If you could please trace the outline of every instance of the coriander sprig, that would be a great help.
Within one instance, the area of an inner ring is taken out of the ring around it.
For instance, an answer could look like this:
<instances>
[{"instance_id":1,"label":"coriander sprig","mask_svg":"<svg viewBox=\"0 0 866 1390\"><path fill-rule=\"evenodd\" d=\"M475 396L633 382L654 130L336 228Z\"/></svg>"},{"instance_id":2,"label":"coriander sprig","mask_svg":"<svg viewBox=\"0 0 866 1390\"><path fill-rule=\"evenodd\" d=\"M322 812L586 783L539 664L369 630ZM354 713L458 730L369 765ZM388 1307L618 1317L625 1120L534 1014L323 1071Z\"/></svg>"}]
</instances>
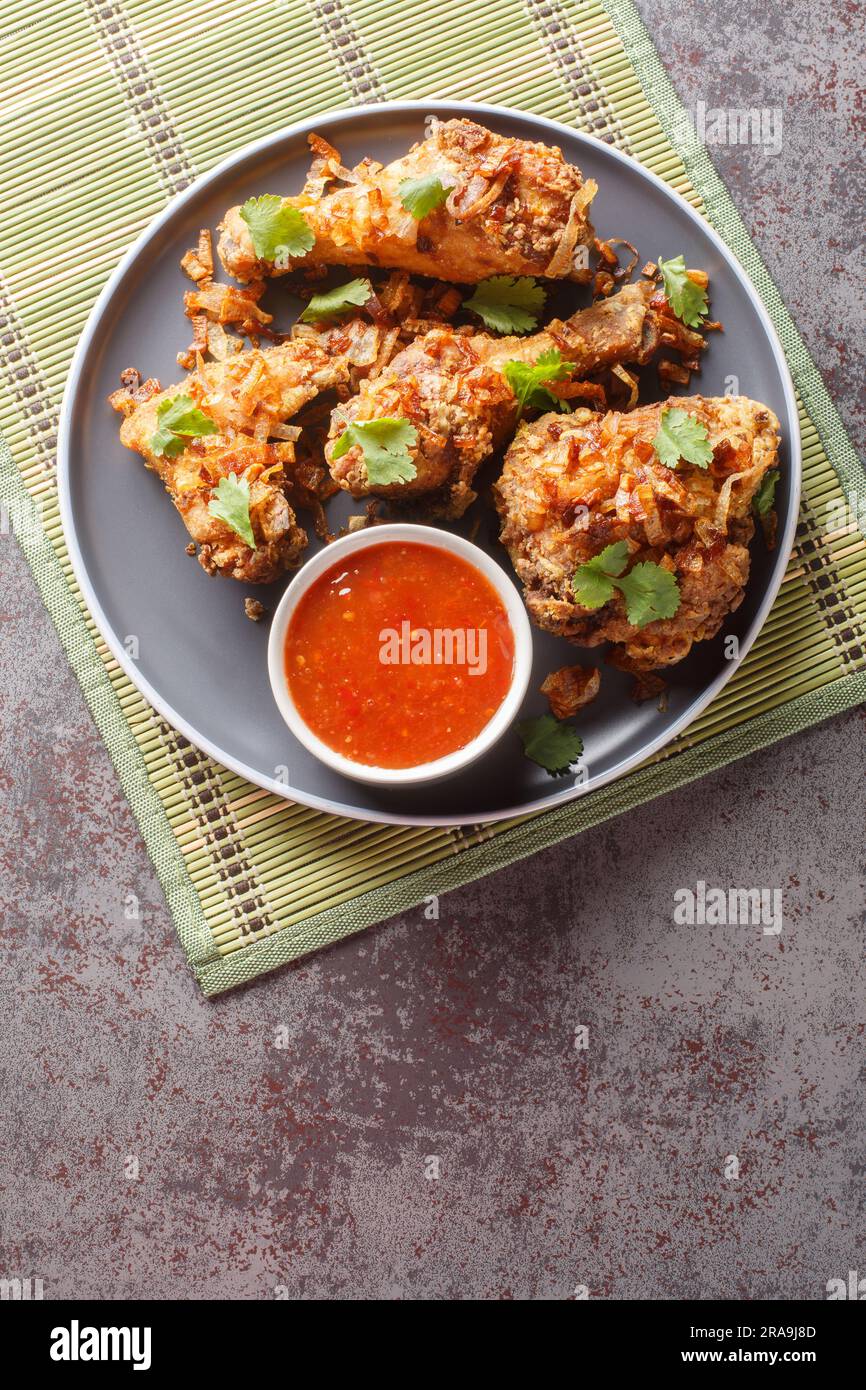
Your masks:
<instances>
[{"instance_id":1,"label":"coriander sprig","mask_svg":"<svg viewBox=\"0 0 866 1390\"><path fill-rule=\"evenodd\" d=\"M300 317L300 321L311 323L343 316L366 304L373 292L370 281L365 278L357 278L322 294L313 295Z\"/></svg>"},{"instance_id":2,"label":"coriander sprig","mask_svg":"<svg viewBox=\"0 0 866 1390\"><path fill-rule=\"evenodd\" d=\"M506 275L497 275L478 283L472 297L464 301L463 307L479 315L488 328L501 333L525 333L535 328L545 302L545 290L530 276L517 277Z\"/></svg>"},{"instance_id":3,"label":"coriander sprig","mask_svg":"<svg viewBox=\"0 0 866 1390\"><path fill-rule=\"evenodd\" d=\"M398 186L398 195L402 205L416 221L420 221L445 202L454 185L445 185L438 174L432 173L415 179L403 179Z\"/></svg>"},{"instance_id":4,"label":"coriander sprig","mask_svg":"<svg viewBox=\"0 0 866 1390\"><path fill-rule=\"evenodd\" d=\"M707 314L708 304L706 290L689 277L683 254L666 261L659 259L658 266L663 278L665 294L675 315L685 324L690 327L698 327Z\"/></svg>"},{"instance_id":5,"label":"coriander sprig","mask_svg":"<svg viewBox=\"0 0 866 1390\"><path fill-rule=\"evenodd\" d=\"M661 463L673 468L682 460L705 470L714 457L707 429L701 422L678 407L672 407L661 410L658 431L652 442L653 448Z\"/></svg>"},{"instance_id":6,"label":"coriander sprig","mask_svg":"<svg viewBox=\"0 0 866 1390\"><path fill-rule=\"evenodd\" d=\"M384 417L364 422L350 422L332 448L332 459L340 459L355 445L359 446L363 455L369 483L376 486L407 482L415 478L417 471L409 450L417 441L417 430L408 420Z\"/></svg>"},{"instance_id":7,"label":"coriander sprig","mask_svg":"<svg viewBox=\"0 0 866 1390\"><path fill-rule=\"evenodd\" d=\"M572 725L556 720L550 713L539 717L527 719L518 723L517 730L523 744L525 755L554 776L564 775L583 753L583 740Z\"/></svg>"},{"instance_id":8,"label":"coriander sprig","mask_svg":"<svg viewBox=\"0 0 866 1390\"><path fill-rule=\"evenodd\" d=\"M221 478L216 489L208 503L208 510L211 515L225 523L253 550L257 549L250 516L250 486L247 478L231 473L226 477Z\"/></svg>"},{"instance_id":9,"label":"coriander sprig","mask_svg":"<svg viewBox=\"0 0 866 1390\"><path fill-rule=\"evenodd\" d=\"M545 383L554 383L566 379L574 369L575 363L563 362L561 353L555 349L542 353L533 365L512 359L505 363L503 372L518 402L518 419L529 408L565 411L569 409L567 403L547 389Z\"/></svg>"},{"instance_id":10,"label":"coriander sprig","mask_svg":"<svg viewBox=\"0 0 866 1390\"><path fill-rule=\"evenodd\" d=\"M300 211L296 208L287 204L277 195L268 194L246 200L239 214L248 227L256 256L263 260L274 261L303 257L310 251L315 243L315 235Z\"/></svg>"},{"instance_id":11,"label":"coriander sprig","mask_svg":"<svg viewBox=\"0 0 866 1390\"><path fill-rule=\"evenodd\" d=\"M754 512L760 517L766 517L774 506L776 489L780 476L780 469L770 469L763 477L759 488L753 498L752 504Z\"/></svg>"},{"instance_id":12,"label":"coriander sprig","mask_svg":"<svg viewBox=\"0 0 866 1390\"><path fill-rule=\"evenodd\" d=\"M640 629L654 621L673 617L682 601L675 574L651 561L641 562L625 573L630 553L627 541L619 541L608 546L598 555L579 567L571 584L577 602L581 607L591 610L597 609L613 598L616 588L623 594L628 621Z\"/></svg>"},{"instance_id":13,"label":"coriander sprig","mask_svg":"<svg viewBox=\"0 0 866 1390\"><path fill-rule=\"evenodd\" d=\"M185 449L192 438L219 433L219 426L198 408L192 398L186 394L162 400L157 408L157 428L151 439L151 448L154 454L160 457L175 458Z\"/></svg>"}]
</instances>

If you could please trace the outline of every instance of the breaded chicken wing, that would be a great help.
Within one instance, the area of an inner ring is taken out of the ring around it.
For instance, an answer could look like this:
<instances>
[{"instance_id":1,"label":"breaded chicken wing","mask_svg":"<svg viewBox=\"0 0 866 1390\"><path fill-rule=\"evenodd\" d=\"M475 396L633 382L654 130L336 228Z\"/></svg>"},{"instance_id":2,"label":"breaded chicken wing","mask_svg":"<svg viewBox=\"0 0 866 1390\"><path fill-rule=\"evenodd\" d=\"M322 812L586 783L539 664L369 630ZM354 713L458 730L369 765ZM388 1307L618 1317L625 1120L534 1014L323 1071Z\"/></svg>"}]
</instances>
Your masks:
<instances>
[{"instance_id":1,"label":"breaded chicken wing","mask_svg":"<svg viewBox=\"0 0 866 1390\"><path fill-rule=\"evenodd\" d=\"M575 314L568 320L554 320L544 331L525 337L464 336L447 327L426 333L396 355L377 379L363 383L359 395L334 410L326 454L334 481L357 498L371 493L407 502L423 494L440 493L437 509L444 515L460 516L475 496L470 486L480 464L507 439L517 423L518 401L502 370L507 362L535 363L543 352L558 351L564 361L573 365L569 375L575 381L612 364L641 364L649 360L659 343L659 314L650 302L659 292L650 282L640 282ZM371 486L362 449L357 443L335 460L333 448L349 423L359 424L376 419L405 419L417 430L417 442L411 450L415 476L402 483Z\"/></svg>"},{"instance_id":2,"label":"breaded chicken wing","mask_svg":"<svg viewBox=\"0 0 866 1390\"><path fill-rule=\"evenodd\" d=\"M294 447L285 424L322 391L349 384L356 372L362 372L376 363L384 330L356 318L339 327L307 334L275 347L238 352L222 361L205 361L181 383L163 390L155 379L137 386L138 373L124 374L127 384L109 400L124 416L120 433L122 443L142 455L148 468L159 474L199 549L199 561L210 574L219 573L250 583L269 583L299 563L308 540L292 509ZM174 456L157 452L153 441L158 428L160 404L186 396L219 431L194 437ZM210 510L215 487L232 473L250 486L249 515L256 548Z\"/></svg>"},{"instance_id":3,"label":"breaded chicken wing","mask_svg":"<svg viewBox=\"0 0 866 1390\"><path fill-rule=\"evenodd\" d=\"M431 118L428 137L387 167L367 159L352 170L343 168L338 152L317 136L309 137L315 158L302 194L283 200L283 206L300 211L315 239L312 250L298 258L276 255L271 260L258 256L240 207L231 208L223 219L218 250L224 268L245 282L288 271L300 264L349 265L369 264L400 269L469 285L496 274L527 275L587 281L590 273L585 252L594 236L587 211L597 188L554 147L498 135L465 118L441 122ZM401 201L401 183L437 177L448 198L418 221Z\"/></svg>"},{"instance_id":4,"label":"breaded chicken wing","mask_svg":"<svg viewBox=\"0 0 866 1390\"><path fill-rule=\"evenodd\" d=\"M685 658L694 642L715 636L726 616L741 604L749 573L748 544L754 531L750 505L766 471L776 466L780 424L768 407L744 397L706 398L694 395L600 417L582 409L567 417L549 414L521 428L509 450L495 492L502 523L501 538L524 585L528 611L538 626L583 646L614 642L613 663L631 671L648 671ZM652 621L640 628L629 621L621 591L595 610L579 606L572 585L577 568L621 540L628 543L628 568L648 560L674 574L679 588L679 607L671 618ZM706 469L680 460L675 468L662 465L653 446L663 412L677 407L706 429L712 456Z\"/></svg>"}]
</instances>

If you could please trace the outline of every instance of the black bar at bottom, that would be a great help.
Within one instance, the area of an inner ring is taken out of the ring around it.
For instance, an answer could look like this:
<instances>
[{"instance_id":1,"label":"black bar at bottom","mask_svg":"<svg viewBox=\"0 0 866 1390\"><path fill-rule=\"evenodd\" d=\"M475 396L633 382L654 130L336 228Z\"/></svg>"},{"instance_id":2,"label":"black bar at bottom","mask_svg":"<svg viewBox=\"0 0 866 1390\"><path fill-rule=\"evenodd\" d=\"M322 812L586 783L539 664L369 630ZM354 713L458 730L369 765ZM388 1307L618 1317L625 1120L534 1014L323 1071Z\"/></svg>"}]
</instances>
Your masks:
<instances>
[{"instance_id":1,"label":"black bar at bottom","mask_svg":"<svg viewBox=\"0 0 866 1390\"><path fill-rule=\"evenodd\" d=\"M15 1348L16 1365L54 1376L143 1375L214 1372L222 1379L236 1371L248 1375L262 1362L285 1358L285 1373L297 1367L297 1356L314 1357L322 1332L282 1301L215 1303L192 1300L186 1303L137 1301L81 1302L6 1299L0 1303L0 1319ZM676 1368L698 1374L713 1367L779 1371L809 1369L822 1375L858 1364L863 1327L855 1310L836 1307L838 1299L812 1302L640 1302L577 1300L558 1326L555 1346L535 1336L531 1353L536 1377L547 1361L563 1365L562 1332L575 1339L568 1354L579 1371L600 1356L605 1370L665 1374ZM355 1367L370 1356L369 1322L355 1343L354 1326L332 1326L322 1364L333 1375L336 1350L343 1351ZM388 1339L375 1355L377 1363L400 1361L402 1376L413 1374L413 1360L400 1349L401 1328L392 1316ZM506 1345L479 1337L471 1367L494 1370ZM416 1370L428 1375L433 1363L427 1346ZM468 1369L465 1343L458 1356L461 1379ZM331 1311L329 1319L352 1317L349 1308Z\"/></svg>"}]
</instances>

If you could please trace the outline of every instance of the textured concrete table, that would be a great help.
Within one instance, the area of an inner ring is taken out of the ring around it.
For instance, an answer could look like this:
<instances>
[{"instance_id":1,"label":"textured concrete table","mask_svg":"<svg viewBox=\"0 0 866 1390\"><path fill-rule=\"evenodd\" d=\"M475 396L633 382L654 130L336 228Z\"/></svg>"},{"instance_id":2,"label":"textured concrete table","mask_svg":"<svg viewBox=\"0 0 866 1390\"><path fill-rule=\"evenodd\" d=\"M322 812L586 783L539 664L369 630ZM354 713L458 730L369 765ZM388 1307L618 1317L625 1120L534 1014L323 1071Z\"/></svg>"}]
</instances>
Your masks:
<instances>
[{"instance_id":1,"label":"textured concrete table","mask_svg":"<svg viewBox=\"0 0 866 1390\"><path fill-rule=\"evenodd\" d=\"M23 561L9 538L0 542L0 616L3 624L2 911L5 1119L0 1275L43 1277L47 1296L218 1298L301 1296L436 1298L570 1297L579 1286L606 1298L822 1298L827 1280L858 1267L856 1212L861 1182L862 1089L857 1088L862 1012L863 768L864 714L847 715L441 901L438 922L415 912L244 990L206 1004L188 972L142 842ZM863 12L851 4L820 13L804 2L749 0L734 9L643 0L641 10L687 105L781 107L785 131L781 152L721 146L714 156L860 446L864 438L863 295L854 291L864 194L862 103ZM752 927L675 926L674 893L699 881L782 889L785 921L779 938ZM142 900L141 921L123 919L129 891Z\"/></svg>"}]
</instances>

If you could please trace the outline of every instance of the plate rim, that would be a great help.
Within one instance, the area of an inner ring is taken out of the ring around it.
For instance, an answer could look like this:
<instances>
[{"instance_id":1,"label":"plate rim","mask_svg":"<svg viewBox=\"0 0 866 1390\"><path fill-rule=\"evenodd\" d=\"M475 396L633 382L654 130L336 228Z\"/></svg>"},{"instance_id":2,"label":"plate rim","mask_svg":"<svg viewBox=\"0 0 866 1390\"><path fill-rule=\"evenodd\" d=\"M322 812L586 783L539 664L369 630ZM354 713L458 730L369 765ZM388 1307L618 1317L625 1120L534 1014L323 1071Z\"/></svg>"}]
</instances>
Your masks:
<instances>
[{"instance_id":1,"label":"plate rim","mask_svg":"<svg viewBox=\"0 0 866 1390\"><path fill-rule=\"evenodd\" d=\"M802 451L795 388L779 336L761 297L738 260L713 226L681 195L645 165L596 136L547 117L496 104L433 98L421 101L392 101L326 110L246 144L176 194L146 226L118 262L92 306L73 355L65 383L59 418L57 445L58 497L61 523L72 570L91 617L114 659L145 700L195 747L244 779L285 801L359 822L437 828L492 823L558 809L626 775L669 744L697 719L738 670L761 631L783 581L795 537L802 487ZM463 816L398 814L381 808L348 808L341 802L292 788L267 777L219 747L193 727L145 678L109 623L91 583L75 528L71 484L70 447L73 413L82 382L82 367L96 336L103 315L125 275L164 226L194 197L237 167L293 137L348 120L384 114L433 115L439 110L527 122L544 134L601 147L613 159L646 180L679 205L709 239L745 291L762 324L779 370L788 414L795 425L788 438L792 503L785 528L776 546L776 568L747 631L740 640L739 653L670 726L635 753L621 760L605 772L525 804Z\"/></svg>"}]
</instances>

